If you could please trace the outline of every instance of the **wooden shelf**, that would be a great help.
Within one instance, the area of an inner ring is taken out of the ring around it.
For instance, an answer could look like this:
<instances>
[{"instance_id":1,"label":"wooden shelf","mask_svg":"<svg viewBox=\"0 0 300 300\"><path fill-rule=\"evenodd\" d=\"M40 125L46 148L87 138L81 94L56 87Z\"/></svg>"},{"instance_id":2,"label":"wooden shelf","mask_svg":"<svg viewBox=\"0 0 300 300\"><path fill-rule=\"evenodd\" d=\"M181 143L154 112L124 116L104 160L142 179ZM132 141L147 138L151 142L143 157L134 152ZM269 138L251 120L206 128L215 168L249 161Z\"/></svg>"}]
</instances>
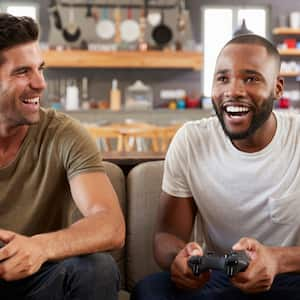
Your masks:
<instances>
[{"instance_id":1,"label":"wooden shelf","mask_svg":"<svg viewBox=\"0 0 300 300\"><path fill-rule=\"evenodd\" d=\"M300 49L297 49L290 48L286 49L280 49L278 50L280 55L291 56L300 56Z\"/></svg>"},{"instance_id":2,"label":"wooden shelf","mask_svg":"<svg viewBox=\"0 0 300 300\"><path fill-rule=\"evenodd\" d=\"M300 73L298 72L282 72L281 71L280 76L287 77L296 77L300 75Z\"/></svg>"},{"instance_id":3,"label":"wooden shelf","mask_svg":"<svg viewBox=\"0 0 300 300\"><path fill-rule=\"evenodd\" d=\"M277 27L279 28L274 28L273 30L273 34L276 35L293 35L293 34L297 35L299 34L300 36L300 28L281 27Z\"/></svg>"},{"instance_id":4,"label":"wooden shelf","mask_svg":"<svg viewBox=\"0 0 300 300\"><path fill-rule=\"evenodd\" d=\"M107 52L78 50L65 50L61 51L51 50L45 50L43 53L45 61L47 67L68 68L148 68L152 69L156 68L179 69L187 69L200 70L202 69L203 59L202 54L198 52L176 51L148 51L144 52L132 51L123 51Z\"/></svg>"}]
</instances>

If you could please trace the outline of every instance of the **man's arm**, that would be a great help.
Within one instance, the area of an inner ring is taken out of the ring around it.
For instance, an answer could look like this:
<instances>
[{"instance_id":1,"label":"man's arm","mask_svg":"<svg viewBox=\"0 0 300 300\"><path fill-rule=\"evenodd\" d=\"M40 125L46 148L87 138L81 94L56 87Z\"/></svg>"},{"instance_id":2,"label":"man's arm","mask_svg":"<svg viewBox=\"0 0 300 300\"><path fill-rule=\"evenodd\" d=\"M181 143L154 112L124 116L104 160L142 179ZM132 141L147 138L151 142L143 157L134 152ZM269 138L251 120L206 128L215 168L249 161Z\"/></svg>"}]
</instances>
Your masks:
<instances>
[{"instance_id":1,"label":"man's arm","mask_svg":"<svg viewBox=\"0 0 300 300\"><path fill-rule=\"evenodd\" d=\"M154 255L157 262L163 269L169 270L174 259L177 255L185 246L188 242L190 238L196 213L196 209L193 198L180 198L172 196L164 192L162 192L160 199L159 210L158 208L157 226L154 238Z\"/></svg>"},{"instance_id":2,"label":"man's arm","mask_svg":"<svg viewBox=\"0 0 300 300\"><path fill-rule=\"evenodd\" d=\"M157 228L154 237L154 256L157 262L163 269L170 270L172 279L178 287L187 288L197 288L202 287L204 283L208 280L208 274L204 273L200 277L195 277L187 265L188 258L192 255L202 255L203 253L201 248L198 244L193 242L189 243L190 238L197 210L194 201L192 197L186 198L181 198L175 197L163 192L160 199L160 204L158 212Z\"/></svg>"},{"instance_id":3,"label":"man's arm","mask_svg":"<svg viewBox=\"0 0 300 300\"><path fill-rule=\"evenodd\" d=\"M123 246L125 237L125 225L123 216L116 195L108 178L105 173L99 172L85 173L74 176L70 181L70 185L73 198L84 217L80 220L73 224L68 228L53 232L27 237L10 231L0 230L0 240L8 244L0 250L0 261L4 259L0 264L0 278L7 280L14 280L26 277L38 271L41 265L48 260L56 260L77 255L119 248Z\"/></svg>"},{"instance_id":4,"label":"man's arm","mask_svg":"<svg viewBox=\"0 0 300 300\"><path fill-rule=\"evenodd\" d=\"M84 173L73 177L70 181L71 190L74 201L84 217L66 229L51 233L39 235L32 237L44 243L47 252L48 260L54 260L76 255L120 248L124 245L125 235L125 224L122 212L115 192L106 174L101 172L95 172L91 173Z\"/></svg>"}]
</instances>

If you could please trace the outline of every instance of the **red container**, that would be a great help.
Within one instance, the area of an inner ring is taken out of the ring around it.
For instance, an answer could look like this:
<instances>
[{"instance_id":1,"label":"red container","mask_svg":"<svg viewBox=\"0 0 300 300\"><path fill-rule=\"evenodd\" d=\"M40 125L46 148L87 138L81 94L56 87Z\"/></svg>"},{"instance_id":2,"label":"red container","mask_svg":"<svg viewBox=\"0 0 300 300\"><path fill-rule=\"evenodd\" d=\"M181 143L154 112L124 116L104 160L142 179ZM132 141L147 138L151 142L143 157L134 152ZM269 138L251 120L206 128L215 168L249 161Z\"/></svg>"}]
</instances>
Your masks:
<instances>
[{"instance_id":1,"label":"red container","mask_svg":"<svg viewBox=\"0 0 300 300\"><path fill-rule=\"evenodd\" d=\"M284 43L287 47L288 48L296 48L297 40L295 39L286 39L285 38Z\"/></svg>"},{"instance_id":2,"label":"red container","mask_svg":"<svg viewBox=\"0 0 300 300\"><path fill-rule=\"evenodd\" d=\"M283 97L279 99L279 103L278 104L279 108L286 109L290 107L290 100L287 98Z\"/></svg>"},{"instance_id":3,"label":"red container","mask_svg":"<svg viewBox=\"0 0 300 300\"><path fill-rule=\"evenodd\" d=\"M186 107L189 108L199 108L200 106L200 99L198 98L187 97L186 100Z\"/></svg>"}]
</instances>

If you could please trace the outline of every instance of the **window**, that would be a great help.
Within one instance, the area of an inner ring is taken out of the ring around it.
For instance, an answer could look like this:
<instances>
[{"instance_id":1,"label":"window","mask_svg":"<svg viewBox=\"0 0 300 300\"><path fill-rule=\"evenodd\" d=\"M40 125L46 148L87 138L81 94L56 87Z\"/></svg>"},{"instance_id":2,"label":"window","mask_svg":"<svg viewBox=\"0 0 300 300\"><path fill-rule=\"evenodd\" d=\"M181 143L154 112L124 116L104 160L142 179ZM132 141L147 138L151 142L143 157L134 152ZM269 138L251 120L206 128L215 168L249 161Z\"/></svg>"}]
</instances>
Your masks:
<instances>
[{"instance_id":1,"label":"window","mask_svg":"<svg viewBox=\"0 0 300 300\"><path fill-rule=\"evenodd\" d=\"M0 11L9 13L16 16L27 16L31 17L35 20L38 20L38 8L39 8L37 3L22 1L24 2L16 2L12 3L6 2L0 4Z\"/></svg>"},{"instance_id":2,"label":"window","mask_svg":"<svg viewBox=\"0 0 300 300\"><path fill-rule=\"evenodd\" d=\"M205 6L202 11L203 29L202 35L203 37L204 64L203 89L203 93L205 97L210 97L211 93L212 81L216 58L221 48L226 42L232 38L234 31L240 27L243 19L245 19L247 28L253 32L262 36L266 37L267 29L269 9L265 6L255 7L232 7L210 6L212 7Z\"/></svg>"}]
</instances>

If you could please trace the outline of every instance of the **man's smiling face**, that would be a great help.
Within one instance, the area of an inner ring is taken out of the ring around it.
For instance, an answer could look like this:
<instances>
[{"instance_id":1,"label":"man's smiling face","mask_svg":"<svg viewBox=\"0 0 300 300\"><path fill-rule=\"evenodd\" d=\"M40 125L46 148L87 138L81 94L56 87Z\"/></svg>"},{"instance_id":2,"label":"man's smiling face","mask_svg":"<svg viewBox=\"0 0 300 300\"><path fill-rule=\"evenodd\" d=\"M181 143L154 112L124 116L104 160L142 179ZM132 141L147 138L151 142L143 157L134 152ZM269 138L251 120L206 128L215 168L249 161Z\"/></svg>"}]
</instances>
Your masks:
<instances>
[{"instance_id":1,"label":"man's smiling face","mask_svg":"<svg viewBox=\"0 0 300 300\"><path fill-rule=\"evenodd\" d=\"M268 54L266 49L262 45L244 44L228 44L221 52L218 58L216 65L213 83L212 94L213 104L218 117L226 134L233 140L245 139L253 135L257 129L261 127L269 117L273 108L273 103L278 96L277 67L274 58Z\"/></svg>"},{"instance_id":2,"label":"man's smiling face","mask_svg":"<svg viewBox=\"0 0 300 300\"><path fill-rule=\"evenodd\" d=\"M40 98L46 86L43 74L43 68L44 64L38 42L28 42L30 43L23 44L4 50L1 54L3 62L0 65L0 122L12 127L16 126L33 124L39 121Z\"/></svg>"}]
</instances>

